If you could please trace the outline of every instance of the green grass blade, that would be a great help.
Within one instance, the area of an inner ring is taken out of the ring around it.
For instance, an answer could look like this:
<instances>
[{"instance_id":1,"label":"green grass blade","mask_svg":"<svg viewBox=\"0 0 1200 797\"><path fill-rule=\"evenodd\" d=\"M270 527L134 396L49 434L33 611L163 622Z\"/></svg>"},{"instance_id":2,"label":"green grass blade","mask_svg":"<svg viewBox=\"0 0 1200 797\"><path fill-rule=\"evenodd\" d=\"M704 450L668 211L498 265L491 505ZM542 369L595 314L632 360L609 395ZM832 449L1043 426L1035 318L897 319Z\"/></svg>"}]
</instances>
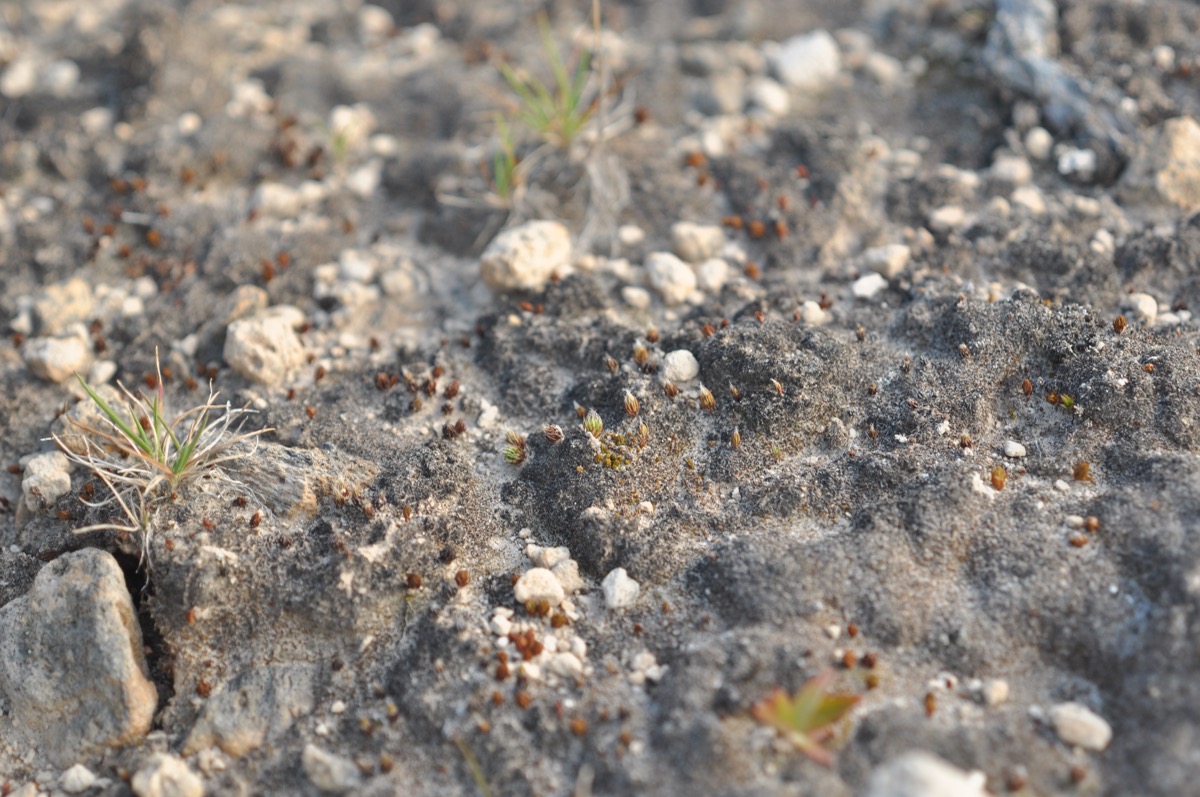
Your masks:
<instances>
[{"instance_id":1,"label":"green grass blade","mask_svg":"<svg viewBox=\"0 0 1200 797\"><path fill-rule=\"evenodd\" d=\"M148 455L153 455L145 439L144 432L131 411L131 414L139 433L135 433L86 382L82 377L76 374L78 381L88 395L118 429Z\"/></svg>"}]
</instances>

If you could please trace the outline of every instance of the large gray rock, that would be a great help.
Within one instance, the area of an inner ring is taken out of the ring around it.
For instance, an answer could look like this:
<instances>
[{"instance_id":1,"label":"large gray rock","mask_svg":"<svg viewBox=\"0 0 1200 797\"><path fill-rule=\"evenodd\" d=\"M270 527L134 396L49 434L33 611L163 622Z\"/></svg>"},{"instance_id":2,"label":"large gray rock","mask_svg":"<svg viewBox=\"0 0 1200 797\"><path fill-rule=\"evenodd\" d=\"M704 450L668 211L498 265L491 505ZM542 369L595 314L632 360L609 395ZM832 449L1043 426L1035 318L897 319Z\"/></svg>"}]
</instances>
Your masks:
<instances>
[{"instance_id":1,"label":"large gray rock","mask_svg":"<svg viewBox=\"0 0 1200 797\"><path fill-rule=\"evenodd\" d=\"M156 689L148 678L141 633L120 567L109 553L92 548L65 554L46 566L38 574L29 593L0 608L0 689L10 710L0 721L0 736L30 748L56 766L66 767L84 756L138 741L149 731L157 701Z\"/></svg>"}]
</instances>

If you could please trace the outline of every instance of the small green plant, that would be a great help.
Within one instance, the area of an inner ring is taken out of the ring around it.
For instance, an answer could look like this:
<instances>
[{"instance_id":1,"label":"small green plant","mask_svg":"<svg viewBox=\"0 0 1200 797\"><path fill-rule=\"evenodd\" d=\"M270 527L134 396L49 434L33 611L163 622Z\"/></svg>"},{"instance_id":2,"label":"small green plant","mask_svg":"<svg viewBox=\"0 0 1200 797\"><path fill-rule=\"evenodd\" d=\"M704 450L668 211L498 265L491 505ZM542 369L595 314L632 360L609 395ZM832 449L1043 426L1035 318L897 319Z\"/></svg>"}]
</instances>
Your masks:
<instances>
[{"instance_id":1,"label":"small green plant","mask_svg":"<svg viewBox=\"0 0 1200 797\"><path fill-rule=\"evenodd\" d=\"M81 433L69 445L55 433L51 438L71 461L91 472L105 484L111 494L103 500L85 503L96 508L117 502L129 523L103 523L76 529L76 534L104 529L143 534L143 557L146 553L156 508L173 499L180 488L202 478L210 478L231 487L246 487L222 467L251 455L258 437L270 429L241 432L241 427L252 410L217 403L218 393L211 389L206 401L168 419L161 374L156 355L157 379L153 393L135 395L118 382L124 406L114 407L77 374L82 389L103 414L101 423L93 425L67 417L68 423Z\"/></svg>"},{"instance_id":2,"label":"small green plant","mask_svg":"<svg viewBox=\"0 0 1200 797\"><path fill-rule=\"evenodd\" d=\"M751 708L752 716L759 722L773 727L800 751L819 764L829 767L832 763L832 754L824 745L833 735L832 726L847 714L860 699L857 695L839 694L827 691L833 676L832 671L825 671L808 680L795 695L789 697L785 691L777 690Z\"/></svg>"},{"instance_id":3,"label":"small green plant","mask_svg":"<svg viewBox=\"0 0 1200 797\"><path fill-rule=\"evenodd\" d=\"M517 168L519 163L511 129L502 114L496 114L495 121L498 141L492 160L492 188L497 197L506 202L510 202L519 183Z\"/></svg>"},{"instance_id":4,"label":"small green plant","mask_svg":"<svg viewBox=\"0 0 1200 797\"><path fill-rule=\"evenodd\" d=\"M543 51L553 76L553 85L549 86L534 76L521 74L508 64L501 62L498 67L502 76L519 98L518 119L542 138L566 149L592 118L594 109L587 97L587 86L590 72L591 54L586 48L575 59L574 67L569 67L553 39L548 19L544 13L537 16Z\"/></svg>"}]
</instances>

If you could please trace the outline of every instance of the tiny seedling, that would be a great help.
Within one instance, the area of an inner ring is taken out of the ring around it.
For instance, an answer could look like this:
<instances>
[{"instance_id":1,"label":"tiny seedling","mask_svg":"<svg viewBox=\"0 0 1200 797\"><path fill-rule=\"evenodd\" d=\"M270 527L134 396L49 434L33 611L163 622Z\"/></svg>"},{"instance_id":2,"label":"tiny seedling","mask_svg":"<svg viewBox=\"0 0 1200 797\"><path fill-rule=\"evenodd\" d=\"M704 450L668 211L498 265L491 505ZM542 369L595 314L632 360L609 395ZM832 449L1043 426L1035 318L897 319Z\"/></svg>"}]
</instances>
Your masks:
<instances>
[{"instance_id":1,"label":"tiny seedling","mask_svg":"<svg viewBox=\"0 0 1200 797\"><path fill-rule=\"evenodd\" d=\"M520 176L517 171L519 162L516 153L516 149L511 129L503 116L497 113L495 119L497 135L497 147L493 153L492 166L492 188L494 193L504 203L510 203L520 182Z\"/></svg>"},{"instance_id":2,"label":"tiny seedling","mask_svg":"<svg viewBox=\"0 0 1200 797\"><path fill-rule=\"evenodd\" d=\"M833 676L832 671L825 671L808 680L795 695L789 697L785 691L777 690L751 708L752 716L759 722L773 727L800 751L817 763L826 766L832 765L832 754L824 745L833 735L833 725L843 718L861 699L856 695L840 694L827 691Z\"/></svg>"},{"instance_id":3,"label":"tiny seedling","mask_svg":"<svg viewBox=\"0 0 1200 797\"><path fill-rule=\"evenodd\" d=\"M161 375L156 353L157 386L150 396L140 391L137 396L118 382L124 405L114 407L77 374L81 387L102 413L101 422L93 426L67 417L68 423L80 432L79 443L69 447L56 433L51 437L70 461L85 468L101 480L110 491L107 499L84 503L95 508L117 502L129 523L100 523L75 530L77 534L104 529L143 534L143 559L147 551L156 508L173 499L179 489L202 478L214 479L228 487L246 488L222 466L253 455L258 437L270 429L241 432L242 424L253 410L217 403L218 392L211 389L207 401L168 419Z\"/></svg>"},{"instance_id":4,"label":"tiny seedling","mask_svg":"<svg viewBox=\"0 0 1200 797\"><path fill-rule=\"evenodd\" d=\"M567 149L593 116L593 104L586 99L592 53L585 49L575 58L573 67L569 67L553 39L548 19L544 13L538 16L538 24L543 50L553 75L553 85L548 85L532 75L520 74L511 66L502 62L497 65L500 73L519 99L517 118L531 130L547 141Z\"/></svg>"}]
</instances>

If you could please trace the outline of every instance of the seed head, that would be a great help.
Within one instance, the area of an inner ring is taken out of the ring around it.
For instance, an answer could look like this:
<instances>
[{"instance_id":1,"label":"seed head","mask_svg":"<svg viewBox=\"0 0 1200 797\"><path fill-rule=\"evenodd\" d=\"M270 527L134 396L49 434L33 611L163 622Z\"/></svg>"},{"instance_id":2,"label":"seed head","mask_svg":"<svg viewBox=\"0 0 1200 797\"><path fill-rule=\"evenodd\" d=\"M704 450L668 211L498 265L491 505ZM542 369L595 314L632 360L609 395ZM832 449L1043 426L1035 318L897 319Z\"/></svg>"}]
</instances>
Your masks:
<instances>
[{"instance_id":1,"label":"seed head","mask_svg":"<svg viewBox=\"0 0 1200 797\"><path fill-rule=\"evenodd\" d=\"M639 433L638 437L639 447L643 448L648 445L650 432L649 427L643 422L639 424Z\"/></svg>"},{"instance_id":2,"label":"seed head","mask_svg":"<svg viewBox=\"0 0 1200 797\"><path fill-rule=\"evenodd\" d=\"M735 428L730 438L730 444L732 448L736 449L740 447L742 441L739 429Z\"/></svg>"},{"instance_id":3,"label":"seed head","mask_svg":"<svg viewBox=\"0 0 1200 797\"><path fill-rule=\"evenodd\" d=\"M779 396L784 396L784 390L783 386L779 381L775 379L770 379L771 383L774 388Z\"/></svg>"},{"instance_id":4,"label":"seed head","mask_svg":"<svg viewBox=\"0 0 1200 797\"><path fill-rule=\"evenodd\" d=\"M640 407L638 400L631 392L627 390L624 397L624 406L625 410L630 417L635 417L638 415Z\"/></svg>"},{"instance_id":5,"label":"seed head","mask_svg":"<svg viewBox=\"0 0 1200 797\"><path fill-rule=\"evenodd\" d=\"M996 465L991 472L991 484L996 491L1002 491L1006 483L1007 475L1006 469L1001 465Z\"/></svg>"},{"instance_id":6,"label":"seed head","mask_svg":"<svg viewBox=\"0 0 1200 797\"><path fill-rule=\"evenodd\" d=\"M508 445L521 450L523 452L526 447L526 438L522 435L514 431L510 430L506 432L506 441Z\"/></svg>"},{"instance_id":7,"label":"seed head","mask_svg":"<svg viewBox=\"0 0 1200 797\"><path fill-rule=\"evenodd\" d=\"M700 388L699 399L700 407L706 411L710 411L714 410L716 405L715 398L711 391L701 384Z\"/></svg>"},{"instance_id":8,"label":"seed head","mask_svg":"<svg viewBox=\"0 0 1200 797\"><path fill-rule=\"evenodd\" d=\"M675 399L678 394L678 389L672 382L666 381L663 386L664 394L671 400Z\"/></svg>"},{"instance_id":9,"label":"seed head","mask_svg":"<svg viewBox=\"0 0 1200 797\"><path fill-rule=\"evenodd\" d=\"M594 410L588 410L586 415L583 420L583 426L586 432L598 440L603 431L603 422L600 416Z\"/></svg>"},{"instance_id":10,"label":"seed head","mask_svg":"<svg viewBox=\"0 0 1200 797\"><path fill-rule=\"evenodd\" d=\"M563 430L560 426L552 424L545 424L543 427L543 432L547 441L553 444L561 442L564 438Z\"/></svg>"},{"instance_id":11,"label":"seed head","mask_svg":"<svg viewBox=\"0 0 1200 797\"><path fill-rule=\"evenodd\" d=\"M609 355L606 355L604 359L604 363L606 367L612 374L616 374L619 367L617 360Z\"/></svg>"},{"instance_id":12,"label":"seed head","mask_svg":"<svg viewBox=\"0 0 1200 797\"><path fill-rule=\"evenodd\" d=\"M525 461L526 455L525 448L512 445L506 445L503 450L503 454L505 461L514 466L519 466Z\"/></svg>"},{"instance_id":13,"label":"seed head","mask_svg":"<svg viewBox=\"0 0 1200 797\"><path fill-rule=\"evenodd\" d=\"M1127 325L1127 321L1124 315L1118 315L1113 322L1113 330L1119 335L1124 331Z\"/></svg>"},{"instance_id":14,"label":"seed head","mask_svg":"<svg viewBox=\"0 0 1200 797\"><path fill-rule=\"evenodd\" d=\"M635 363L640 366L645 364L648 358L649 353L647 347L640 343L639 343L634 346L633 353L633 358Z\"/></svg>"},{"instance_id":15,"label":"seed head","mask_svg":"<svg viewBox=\"0 0 1200 797\"><path fill-rule=\"evenodd\" d=\"M735 401L741 401L742 395L741 391L731 382L729 386L730 393Z\"/></svg>"}]
</instances>

